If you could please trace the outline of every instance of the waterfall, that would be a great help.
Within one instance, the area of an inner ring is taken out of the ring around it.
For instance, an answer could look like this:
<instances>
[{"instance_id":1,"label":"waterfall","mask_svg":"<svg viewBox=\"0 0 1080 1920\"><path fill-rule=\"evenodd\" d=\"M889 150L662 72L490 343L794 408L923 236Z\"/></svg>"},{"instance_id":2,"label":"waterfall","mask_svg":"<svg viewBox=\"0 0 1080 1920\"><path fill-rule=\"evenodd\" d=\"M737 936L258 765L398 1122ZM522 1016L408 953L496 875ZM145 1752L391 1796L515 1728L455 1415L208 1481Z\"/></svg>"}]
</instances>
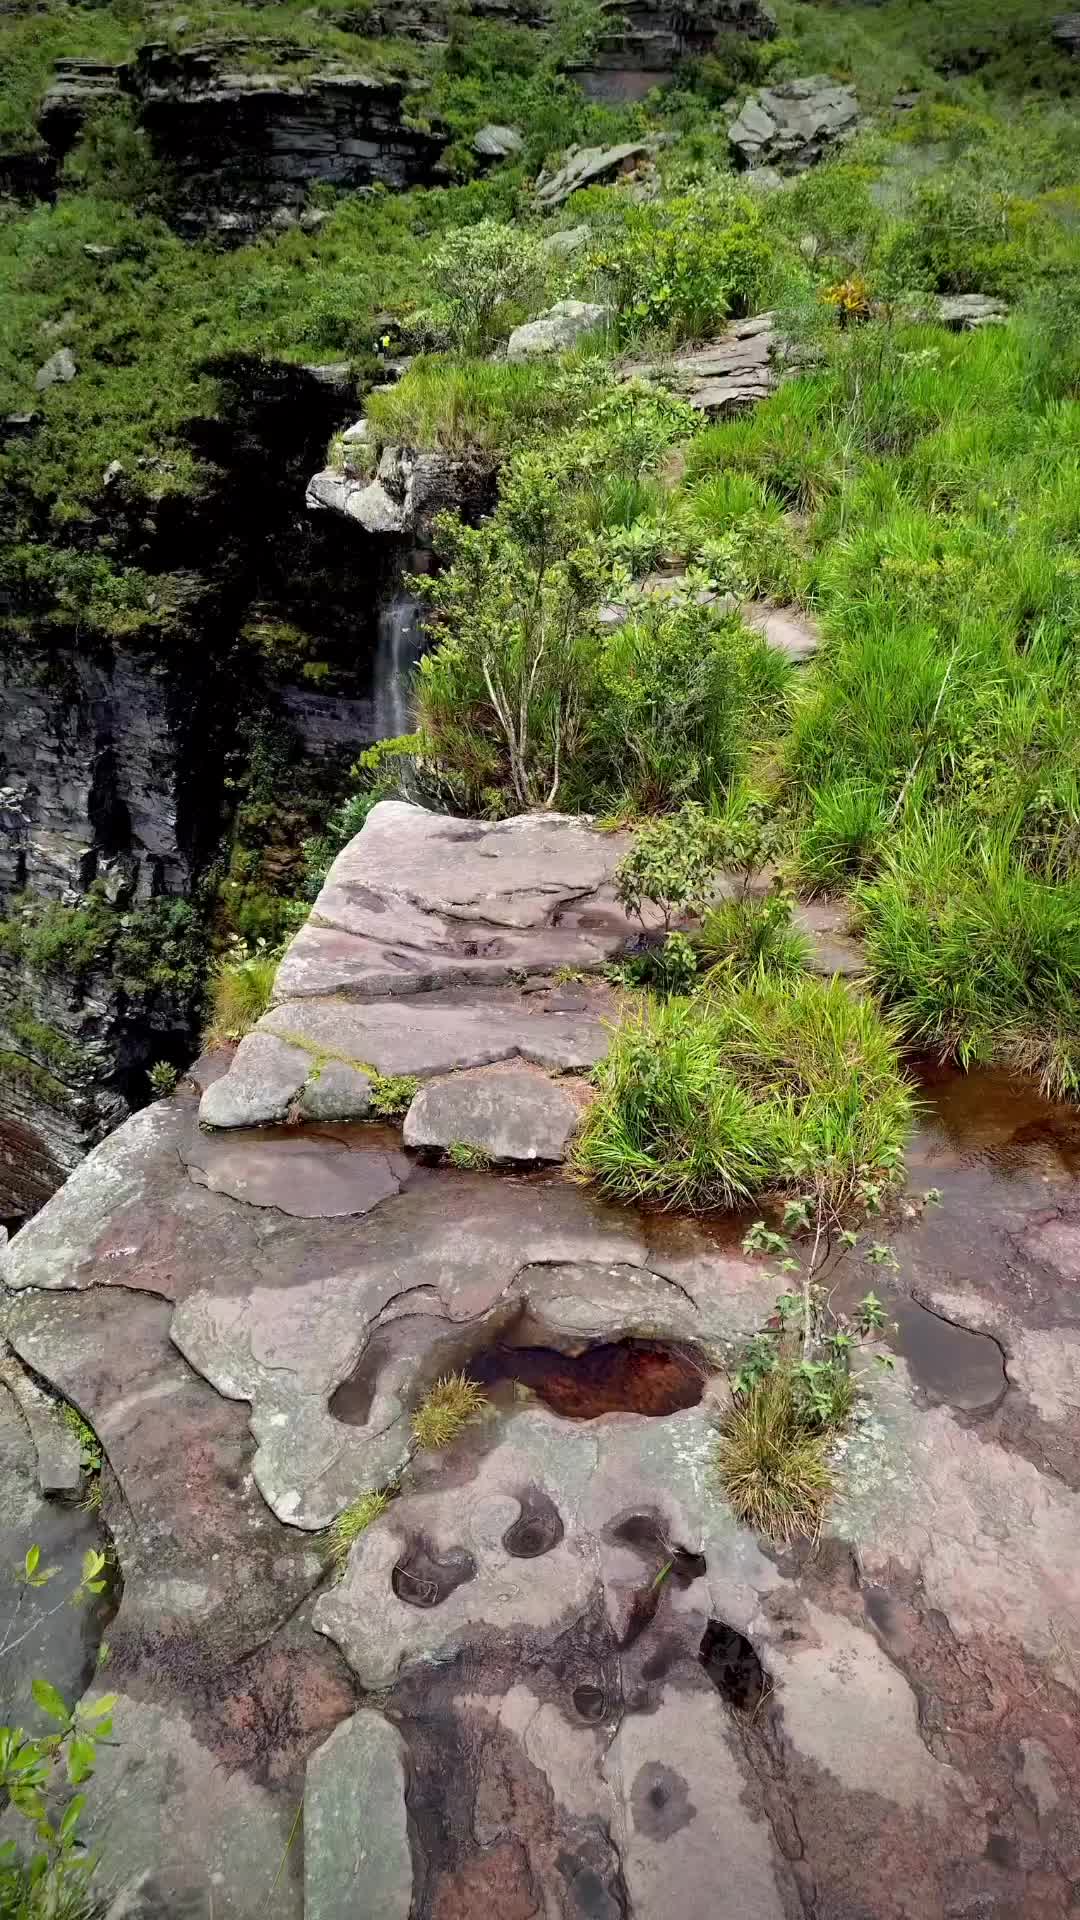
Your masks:
<instances>
[{"instance_id":1,"label":"waterfall","mask_svg":"<svg viewBox=\"0 0 1080 1920\"><path fill-rule=\"evenodd\" d=\"M373 698L374 739L392 738L408 731L412 724L411 679L425 646L419 601L403 594L397 596L379 610L374 667Z\"/></svg>"}]
</instances>

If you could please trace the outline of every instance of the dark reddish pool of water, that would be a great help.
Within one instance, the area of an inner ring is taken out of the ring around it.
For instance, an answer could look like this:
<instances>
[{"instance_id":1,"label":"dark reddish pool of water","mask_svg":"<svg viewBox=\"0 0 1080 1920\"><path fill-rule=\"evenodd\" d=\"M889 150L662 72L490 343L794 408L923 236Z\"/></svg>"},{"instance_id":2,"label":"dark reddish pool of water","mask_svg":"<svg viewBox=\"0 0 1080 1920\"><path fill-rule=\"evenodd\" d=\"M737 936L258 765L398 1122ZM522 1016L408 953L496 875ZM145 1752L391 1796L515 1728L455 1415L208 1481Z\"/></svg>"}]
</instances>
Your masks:
<instances>
[{"instance_id":1,"label":"dark reddish pool of water","mask_svg":"<svg viewBox=\"0 0 1080 1920\"><path fill-rule=\"evenodd\" d=\"M631 1412L651 1417L666 1416L700 1403L709 1370L701 1353L689 1346L629 1338L593 1345L575 1357L549 1347L497 1345L474 1356L466 1369L472 1379L488 1390L507 1382L527 1386L550 1410L568 1419L590 1420L611 1412Z\"/></svg>"}]
</instances>

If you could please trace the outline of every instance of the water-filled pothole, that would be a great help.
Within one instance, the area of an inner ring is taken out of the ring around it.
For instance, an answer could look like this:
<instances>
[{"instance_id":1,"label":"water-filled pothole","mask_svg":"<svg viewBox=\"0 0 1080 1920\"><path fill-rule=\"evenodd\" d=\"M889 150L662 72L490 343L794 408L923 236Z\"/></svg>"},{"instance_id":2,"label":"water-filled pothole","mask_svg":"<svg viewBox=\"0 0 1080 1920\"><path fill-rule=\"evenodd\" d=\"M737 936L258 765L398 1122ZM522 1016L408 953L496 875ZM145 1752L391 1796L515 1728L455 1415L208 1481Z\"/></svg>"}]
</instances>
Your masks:
<instances>
[{"instance_id":1,"label":"water-filled pothole","mask_svg":"<svg viewBox=\"0 0 1080 1920\"><path fill-rule=\"evenodd\" d=\"M467 1366L469 1376L488 1391L509 1383L528 1387L552 1411L567 1419L590 1420L611 1412L631 1412L648 1417L663 1417L696 1405L701 1400L709 1369L703 1355L691 1345L631 1338L594 1344L575 1356L548 1346L517 1346L499 1343L472 1357Z\"/></svg>"},{"instance_id":2,"label":"water-filled pothole","mask_svg":"<svg viewBox=\"0 0 1080 1920\"><path fill-rule=\"evenodd\" d=\"M459 1586L475 1578L476 1566L471 1554L461 1548L449 1548L440 1556L424 1535L418 1535L410 1539L406 1550L392 1569L391 1584L396 1597L404 1603L422 1610L441 1605Z\"/></svg>"},{"instance_id":3,"label":"water-filled pothole","mask_svg":"<svg viewBox=\"0 0 1080 1920\"><path fill-rule=\"evenodd\" d=\"M764 1668L750 1640L736 1629L721 1621L710 1618L699 1649L699 1658L713 1684L728 1703L739 1711L754 1711L764 1698L768 1683Z\"/></svg>"},{"instance_id":4,"label":"water-filled pothole","mask_svg":"<svg viewBox=\"0 0 1080 1920\"><path fill-rule=\"evenodd\" d=\"M550 1551L560 1543L564 1535L563 1522L553 1502L540 1488L530 1485L518 1494L521 1510L519 1515L502 1537L502 1544L507 1553L516 1558L537 1558Z\"/></svg>"}]
</instances>

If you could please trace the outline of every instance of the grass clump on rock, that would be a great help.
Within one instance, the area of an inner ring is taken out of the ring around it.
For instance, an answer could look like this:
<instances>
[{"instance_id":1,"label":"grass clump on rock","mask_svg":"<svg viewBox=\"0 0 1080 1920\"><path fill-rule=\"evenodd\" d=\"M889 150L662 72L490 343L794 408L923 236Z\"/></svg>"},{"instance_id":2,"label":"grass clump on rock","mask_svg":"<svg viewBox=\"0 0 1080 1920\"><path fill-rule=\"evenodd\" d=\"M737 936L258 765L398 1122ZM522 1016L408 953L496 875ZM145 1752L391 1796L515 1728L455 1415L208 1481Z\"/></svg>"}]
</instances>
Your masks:
<instances>
[{"instance_id":1,"label":"grass clump on rock","mask_svg":"<svg viewBox=\"0 0 1080 1920\"><path fill-rule=\"evenodd\" d=\"M808 1428L799 1400L796 1381L790 1369L778 1368L763 1375L750 1390L737 1394L721 1422L713 1454L714 1467L738 1521L785 1544L797 1536L815 1537L833 1483L828 1460L829 1430Z\"/></svg>"},{"instance_id":2,"label":"grass clump on rock","mask_svg":"<svg viewBox=\"0 0 1080 1920\"><path fill-rule=\"evenodd\" d=\"M453 1372L438 1379L412 1415L411 1427L414 1443L420 1450L439 1450L449 1445L466 1426L482 1416L489 1404L481 1389L462 1372Z\"/></svg>"},{"instance_id":3,"label":"grass clump on rock","mask_svg":"<svg viewBox=\"0 0 1080 1920\"><path fill-rule=\"evenodd\" d=\"M806 1184L808 1176L830 1210L841 1208L866 1183L886 1183L897 1174L912 1116L912 1095L900 1069L895 1032L870 1001L855 999L840 982L805 976L784 981L762 976L748 985L664 1002L648 1000L617 1029L607 1058L595 1072L599 1095L589 1112L577 1150L577 1170L613 1198L697 1209L734 1205L752 1195Z\"/></svg>"},{"instance_id":4,"label":"grass clump on rock","mask_svg":"<svg viewBox=\"0 0 1080 1920\"><path fill-rule=\"evenodd\" d=\"M345 1508L332 1523L328 1532L328 1549L331 1563L338 1572L344 1571L352 1545L390 1505L392 1493L385 1489L369 1489L360 1495Z\"/></svg>"},{"instance_id":5,"label":"grass clump on rock","mask_svg":"<svg viewBox=\"0 0 1080 1920\"><path fill-rule=\"evenodd\" d=\"M273 985L280 959L280 953L242 953L221 959L212 977L210 1017L203 1036L205 1045L212 1048L238 1041L252 1029L269 1007Z\"/></svg>"}]
</instances>

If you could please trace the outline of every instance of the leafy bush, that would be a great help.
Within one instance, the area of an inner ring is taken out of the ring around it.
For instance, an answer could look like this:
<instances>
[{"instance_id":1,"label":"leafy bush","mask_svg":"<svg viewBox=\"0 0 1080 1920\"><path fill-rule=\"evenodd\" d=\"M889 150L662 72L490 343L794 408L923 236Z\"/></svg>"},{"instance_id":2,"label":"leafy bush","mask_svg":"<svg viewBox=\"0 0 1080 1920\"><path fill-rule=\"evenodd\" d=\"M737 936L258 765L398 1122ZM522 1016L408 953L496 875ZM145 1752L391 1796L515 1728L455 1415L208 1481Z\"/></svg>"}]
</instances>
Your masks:
<instances>
[{"instance_id":1,"label":"leafy bush","mask_svg":"<svg viewBox=\"0 0 1080 1920\"><path fill-rule=\"evenodd\" d=\"M854 999L841 984L805 976L779 981L760 975L752 984L689 1001L673 999L631 1015L616 1032L608 1057L595 1074L600 1094L588 1113L577 1149L577 1168L615 1198L658 1200L668 1206L707 1207L732 1204L754 1193L808 1183L831 1211L842 1209L867 1181L895 1178L912 1116L912 1097L899 1069L895 1034L869 1001Z\"/></svg>"},{"instance_id":2,"label":"leafy bush","mask_svg":"<svg viewBox=\"0 0 1080 1920\"><path fill-rule=\"evenodd\" d=\"M731 184L718 182L715 188L642 205L625 204L620 225L614 225L593 253L591 265L615 305L617 330L625 340L653 332L672 344L708 336L730 314L743 315L753 310L761 296L771 260L754 201Z\"/></svg>"},{"instance_id":3,"label":"leafy bush","mask_svg":"<svg viewBox=\"0 0 1080 1920\"><path fill-rule=\"evenodd\" d=\"M499 316L508 308L526 304L540 292L546 258L537 240L525 230L487 218L470 227L450 230L432 253L429 271L441 304L449 344L471 351L483 350L499 333Z\"/></svg>"},{"instance_id":4,"label":"leafy bush","mask_svg":"<svg viewBox=\"0 0 1080 1920\"><path fill-rule=\"evenodd\" d=\"M635 835L632 846L619 863L615 875L616 895L626 910L647 925L645 906L656 907L667 930L675 918L701 911L712 894L723 855L717 820L695 802L687 802L678 813L647 822Z\"/></svg>"}]
</instances>

